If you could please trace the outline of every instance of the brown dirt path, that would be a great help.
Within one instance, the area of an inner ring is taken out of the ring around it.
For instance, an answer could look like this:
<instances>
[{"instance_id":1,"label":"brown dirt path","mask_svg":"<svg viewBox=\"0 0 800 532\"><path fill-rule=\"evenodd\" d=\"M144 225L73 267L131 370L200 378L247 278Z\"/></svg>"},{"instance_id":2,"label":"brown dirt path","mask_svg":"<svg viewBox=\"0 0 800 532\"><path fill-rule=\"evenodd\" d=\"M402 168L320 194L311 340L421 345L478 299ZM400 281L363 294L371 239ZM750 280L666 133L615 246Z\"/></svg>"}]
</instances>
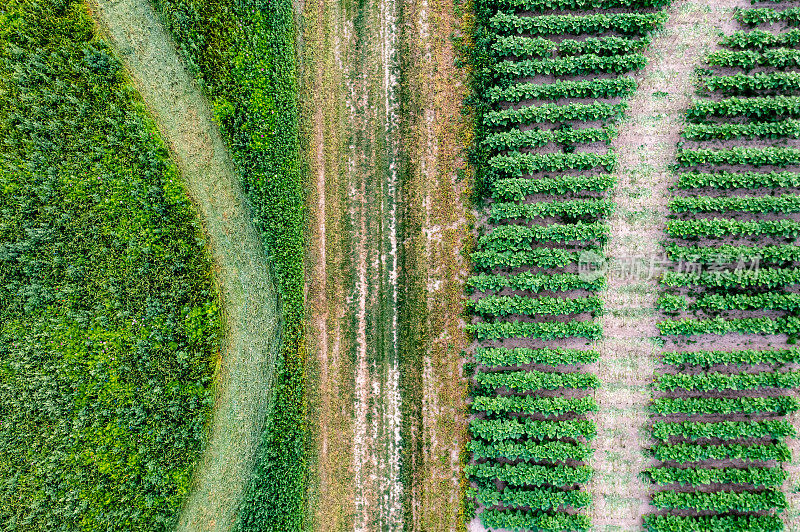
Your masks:
<instances>
[{"instance_id":1,"label":"brown dirt path","mask_svg":"<svg viewBox=\"0 0 800 532\"><path fill-rule=\"evenodd\" d=\"M404 3L404 75L408 85L407 105L409 116L404 138L410 162L404 193L406 230L404 243L407 255L406 290L418 304L407 310L404 392L417 403L408 409L405 430L408 498L406 508L410 531L454 531L463 530L462 493L465 488L462 470L462 454L467 435L465 411L467 384L463 374L463 351L468 345L463 318L464 283L470 271L465 252L471 245L469 186L464 150L471 143L472 125L461 113L461 105L467 93L466 71L455 66L457 54L452 37L463 35L470 16L466 9L451 0L409 0Z\"/></svg>"},{"instance_id":2,"label":"brown dirt path","mask_svg":"<svg viewBox=\"0 0 800 532\"><path fill-rule=\"evenodd\" d=\"M648 51L649 64L638 78L639 90L629 101L630 107L614 145L619 161L617 172L618 183L613 196L617 211L609 221L611 232L605 255L624 266L638 263L639 256L648 264L651 257L659 257L663 251L660 244L664 237L668 188L674 179L668 167L673 163L685 110L694 94L694 70L706 53L716 48L722 30L733 28L732 8L745 3L739 0L720 0L712 3L677 0L669 9L669 20ZM596 416L598 436L594 443L596 451L591 465L596 469L595 477L587 488L594 494L593 523L596 531L641 530L641 516L649 511L649 484L641 479L640 472L651 464L644 450L652 444L647 428L648 416L646 405L650 397L649 385L655 372L658 347L650 339L659 336L655 306L660 284L647 266L638 274L612 275L604 299L606 314L603 318L604 338L597 346L601 354L597 372L604 386L595 394L600 409Z\"/></svg>"},{"instance_id":3,"label":"brown dirt path","mask_svg":"<svg viewBox=\"0 0 800 532\"><path fill-rule=\"evenodd\" d=\"M310 422L318 426L315 451L318 482L312 493L313 523L320 530L377 530L402 528L403 519L400 468L401 397L399 383L399 275L400 267L398 195L402 164L398 126L397 7L394 0L378 0L358 7L345 2L309 2L303 7L303 78L306 86L303 97L313 179L309 210L312 231L311 270L315 272L308 285L309 303L315 310L311 328L317 355L315 365L316 388L311 394L315 408Z\"/></svg>"},{"instance_id":4,"label":"brown dirt path","mask_svg":"<svg viewBox=\"0 0 800 532\"><path fill-rule=\"evenodd\" d=\"M270 405L269 394L279 342L279 317L276 292L271 278L263 244L252 223L244 196L209 107L191 76L181 62L173 44L146 0L91 0L90 10L115 48L171 150L208 234L227 327L225 345L217 375L214 413L204 453L177 529L191 531L228 531L234 523L238 503L251 471L255 453Z\"/></svg>"}]
</instances>

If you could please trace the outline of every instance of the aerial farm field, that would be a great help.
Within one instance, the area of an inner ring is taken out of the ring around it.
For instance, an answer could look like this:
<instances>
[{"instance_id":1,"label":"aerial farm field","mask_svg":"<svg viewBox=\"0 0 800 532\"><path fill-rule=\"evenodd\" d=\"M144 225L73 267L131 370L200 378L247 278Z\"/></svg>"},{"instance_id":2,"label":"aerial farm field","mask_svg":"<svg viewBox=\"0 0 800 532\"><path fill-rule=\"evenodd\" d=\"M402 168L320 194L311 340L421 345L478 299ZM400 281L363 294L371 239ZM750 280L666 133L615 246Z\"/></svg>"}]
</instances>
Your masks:
<instances>
[{"instance_id":1,"label":"aerial farm field","mask_svg":"<svg viewBox=\"0 0 800 532\"><path fill-rule=\"evenodd\" d=\"M78 531L285 532L293 531L800 532L800 39L800 7L795 0L24 0L0 0L0 532Z\"/></svg>"}]
</instances>

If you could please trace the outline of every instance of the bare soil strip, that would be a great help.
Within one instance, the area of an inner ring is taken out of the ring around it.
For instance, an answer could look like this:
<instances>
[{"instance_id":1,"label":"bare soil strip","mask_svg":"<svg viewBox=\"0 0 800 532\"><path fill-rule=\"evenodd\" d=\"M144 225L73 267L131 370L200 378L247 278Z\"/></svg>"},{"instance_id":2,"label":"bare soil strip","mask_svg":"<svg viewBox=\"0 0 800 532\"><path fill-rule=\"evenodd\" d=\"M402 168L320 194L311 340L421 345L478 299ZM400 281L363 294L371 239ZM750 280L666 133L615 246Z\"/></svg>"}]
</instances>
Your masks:
<instances>
[{"instance_id":1,"label":"bare soil strip","mask_svg":"<svg viewBox=\"0 0 800 532\"><path fill-rule=\"evenodd\" d=\"M463 374L463 350L469 345L464 326L463 285L470 271L464 254L471 242L469 193L463 149L471 140L472 126L459 110L467 91L465 71L455 66L456 54L452 37L463 34L467 12L450 0L412 0L403 3L405 27L404 52L404 76L407 80L409 118L404 140L409 153L409 172L403 195L406 227L404 243L407 269L404 286L411 300L417 297L419 304L406 309L406 344L403 349L406 378L402 387L408 398L419 402L416 408L409 408L405 426L408 501L406 505L410 530L455 531L463 529L461 505L464 482L461 462L467 431L467 422L464 414L467 384Z\"/></svg>"},{"instance_id":2,"label":"bare soil strip","mask_svg":"<svg viewBox=\"0 0 800 532\"><path fill-rule=\"evenodd\" d=\"M401 164L398 124L397 7L394 0L381 0L358 7L345 2L308 2L303 8L304 79L308 88L303 95L315 185L308 205L313 233L311 254L313 278L309 280L309 303L316 311L311 324L317 355L314 419L309 422L318 425L316 469L320 478L312 495L314 522L318 530L394 530L403 528L401 461L401 397L399 385L399 314L400 230L398 204Z\"/></svg>"},{"instance_id":3,"label":"bare soil strip","mask_svg":"<svg viewBox=\"0 0 800 532\"><path fill-rule=\"evenodd\" d=\"M738 0L720 0L712 3L677 1L669 9L669 19L648 52L649 63L639 80L639 90L629 101L630 109L614 144L619 159L618 182L613 198L617 211L610 221L611 230L606 255L621 266L622 271L613 271L604 295L606 314L603 318L604 338L597 346L601 354L597 372L604 386L595 394L600 409L596 417L598 433L593 461L595 477L588 488L594 495L593 523L597 531L641 530L641 515L648 512L650 486L639 475L651 463L644 451L650 444L647 405L659 347L651 340L659 335L656 325L659 318L654 309L659 287L656 275L650 275L650 259L661 257L663 250L660 244L664 237L668 188L674 179L668 167L673 163L686 109L695 92L693 71L706 53L716 48L721 32L733 29L732 8L745 3ZM639 258L644 260L645 268L632 268Z\"/></svg>"},{"instance_id":4,"label":"bare soil strip","mask_svg":"<svg viewBox=\"0 0 800 532\"><path fill-rule=\"evenodd\" d=\"M252 468L253 459L270 405L270 393L279 339L279 317L276 292L272 282L263 244L252 223L244 196L209 107L192 78L181 62L173 44L146 0L93 1L90 5L92 13L116 49L172 152L209 236L227 327L225 346L218 371L215 407L206 447L180 521L179 530L204 531L227 531L233 525L239 500Z\"/></svg>"}]
</instances>

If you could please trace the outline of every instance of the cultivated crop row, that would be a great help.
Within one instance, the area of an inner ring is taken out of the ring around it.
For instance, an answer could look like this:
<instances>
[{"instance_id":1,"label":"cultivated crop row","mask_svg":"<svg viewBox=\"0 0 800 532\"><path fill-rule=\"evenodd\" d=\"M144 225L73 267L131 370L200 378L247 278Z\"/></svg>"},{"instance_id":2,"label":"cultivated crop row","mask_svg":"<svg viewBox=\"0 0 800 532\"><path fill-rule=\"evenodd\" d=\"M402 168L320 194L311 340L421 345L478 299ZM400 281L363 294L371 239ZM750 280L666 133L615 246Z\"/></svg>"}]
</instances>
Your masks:
<instances>
[{"instance_id":1,"label":"cultivated crop row","mask_svg":"<svg viewBox=\"0 0 800 532\"><path fill-rule=\"evenodd\" d=\"M616 154L608 148L617 133L613 123L628 110L624 100L637 86L631 74L643 68L649 32L663 24L665 0L482 0L476 5L479 18L475 40L477 133L476 162L484 208L472 260L477 272L468 280L469 308L474 317L468 327L477 342L470 368L473 381L469 477L471 498L486 528L520 530L588 530L590 523L585 511L592 499L581 487L593 476L587 463L597 428L587 416L598 409L593 394L601 382L583 367L596 361L599 355L585 346L603 335L596 317L604 311L598 292L606 288L606 278L581 271L583 253L598 257L609 235L606 220L614 210L606 194L615 184ZM585 13L592 9L614 9L615 13Z\"/></svg>"},{"instance_id":2,"label":"cultivated crop row","mask_svg":"<svg viewBox=\"0 0 800 532\"><path fill-rule=\"evenodd\" d=\"M663 355L663 371L653 382L652 434L657 443L650 451L661 464L647 471L655 486L651 502L661 514L645 516L644 526L652 532L689 530L776 531L784 529L779 514L788 506L782 487L788 475L781 465L792 457L785 440L795 436L795 428L783 417L800 410L800 403L791 393L800 386L800 372L793 369L800 360L800 351L789 346L800 333L800 299L795 289L800 283L800 220L800 152L789 141L800 138L800 78L798 74L800 30L740 30L722 40L722 49L709 55L699 83L700 97L686 112L687 124L676 158L677 177L666 230L665 250L672 267L662 275L663 292L657 304L666 315L658 325L668 350ZM800 9L777 6L737 11L736 19L748 26L776 23L798 25ZM701 349L723 339L731 346L720 350Z\"/></svg>"}]
</instances>

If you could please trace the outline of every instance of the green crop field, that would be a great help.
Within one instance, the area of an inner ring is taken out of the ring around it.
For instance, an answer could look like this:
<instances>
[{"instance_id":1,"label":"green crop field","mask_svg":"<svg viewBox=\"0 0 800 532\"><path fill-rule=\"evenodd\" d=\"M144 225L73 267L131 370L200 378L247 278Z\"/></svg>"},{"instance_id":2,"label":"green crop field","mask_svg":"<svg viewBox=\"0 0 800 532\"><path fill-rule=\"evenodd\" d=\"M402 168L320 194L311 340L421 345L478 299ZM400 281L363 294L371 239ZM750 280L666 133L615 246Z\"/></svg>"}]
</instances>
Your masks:
<instances>
[{"instance_id":1,"label":"green crop field","mask_svg":"<svg viewBox=\"0 0 800 532\"><path fill-rule=\"evenodd\" d=\"M177 171L160 136L110 49L94 35L92 23L80 2L4 3L0 10L0 293L0 521L4 530L160 530L173 528L189 489L214 402L213 374L219 358L223 328L205 237Z\"/></svg>"},{"instance_id":2,"label":"green crop field","mask_svg":"<svg viewBox=\"0 0 800 532\"><path fill-rule=\"evenodd\" d=\"M0 531L254 531L693 532L800 530L800 348L800 8L791 0L319 0L0 0Z\"/></svg>"}]
</instances>

